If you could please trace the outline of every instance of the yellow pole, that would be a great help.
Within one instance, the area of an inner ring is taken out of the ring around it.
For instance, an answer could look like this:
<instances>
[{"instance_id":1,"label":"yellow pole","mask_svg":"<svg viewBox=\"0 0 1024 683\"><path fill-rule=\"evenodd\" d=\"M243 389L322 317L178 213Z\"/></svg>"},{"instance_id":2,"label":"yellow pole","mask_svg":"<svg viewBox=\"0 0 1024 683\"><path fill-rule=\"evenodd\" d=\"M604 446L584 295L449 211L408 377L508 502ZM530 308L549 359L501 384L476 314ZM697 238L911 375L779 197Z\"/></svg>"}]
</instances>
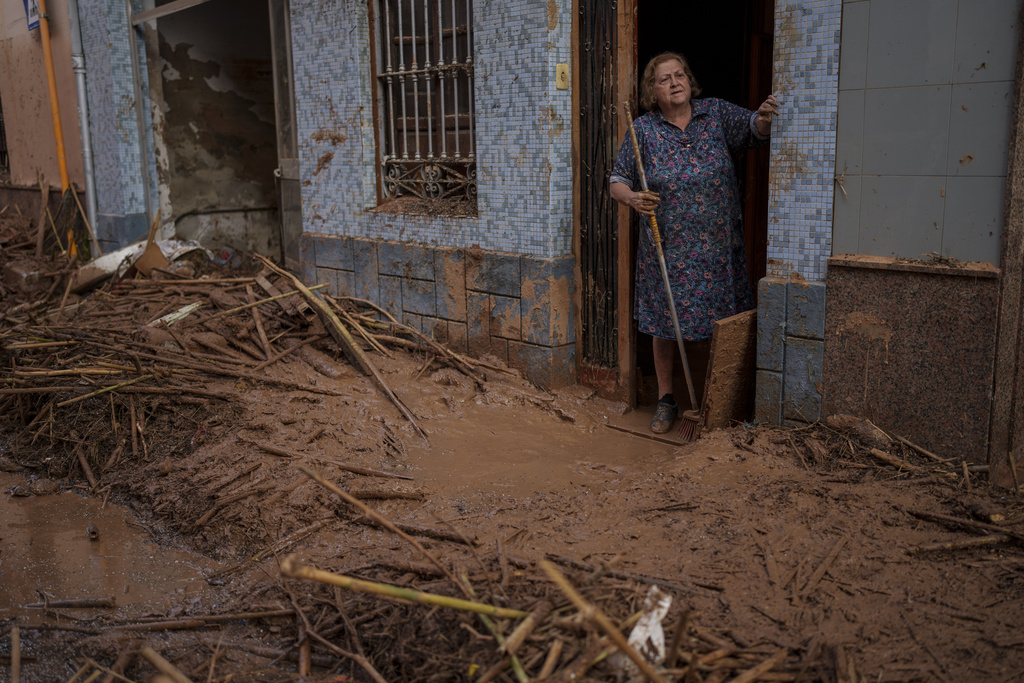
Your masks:
<instances>
[{"instance_id":1,"label":"yellow pole","mask_svg":"<svg viewBox=\"0 0 1024 683\"><path fill-rule=\"evenodd\" d=\"M48 17L44 0L38 0L40 29L49 89L49 93L60 175L61 179L62 192L66 191L70 186L67 167L62 130L59 104L50 38Z\"/></svg>"}]
</instances>

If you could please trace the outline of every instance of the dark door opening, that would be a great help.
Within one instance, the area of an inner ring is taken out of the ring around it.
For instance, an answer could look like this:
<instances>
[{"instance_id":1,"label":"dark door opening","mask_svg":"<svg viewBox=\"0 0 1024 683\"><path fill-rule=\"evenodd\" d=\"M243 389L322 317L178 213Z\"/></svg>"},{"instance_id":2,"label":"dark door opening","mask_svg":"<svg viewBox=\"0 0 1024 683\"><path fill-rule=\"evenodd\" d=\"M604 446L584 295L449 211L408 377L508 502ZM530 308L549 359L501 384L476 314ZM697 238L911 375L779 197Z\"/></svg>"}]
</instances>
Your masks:
<instances>
[{"instance_id":1,"label":"dark door opening","mask_svg":"<svg viewBox=\"0 0 1024 683\"><path fill-rule=\"evenodd\" d=\"M718 97L754 110L771 92L772 47L774 0L720 0L716 3L655 1L637 0L637 86L648 61L660 52L671 51L681 53L688 61L703 91L702 97ZM756 295L756 282L765 275L767 254L768 149L762 149L739 154L734 160L743 201L748 273ZM636 333L636 343L638 401L643 404L657 400L650 336ZM698 397L701 393L707 364L707 344L690 356ZM685 387L677 361L678 380L676 387ZM633 255L635 260L636 247L634 231Z\"/></svg>"},{"instance_id":2,"label":"dark door opening","mask_svg":"<svg viewBox=\"0 0 1024 683\"><path fill-rule=\"evenodd\" d=\"M218 0L194 6L160 18L157 25L159 57L159 100L164 115L160 131L166 164L161 183L179 235L213 246L225 245L235 249L275 256L281 253L277 190L274 171L278 165L277 136L270 15L265 4L254 11L248 0Z\"/></svg>"}]
</instances>

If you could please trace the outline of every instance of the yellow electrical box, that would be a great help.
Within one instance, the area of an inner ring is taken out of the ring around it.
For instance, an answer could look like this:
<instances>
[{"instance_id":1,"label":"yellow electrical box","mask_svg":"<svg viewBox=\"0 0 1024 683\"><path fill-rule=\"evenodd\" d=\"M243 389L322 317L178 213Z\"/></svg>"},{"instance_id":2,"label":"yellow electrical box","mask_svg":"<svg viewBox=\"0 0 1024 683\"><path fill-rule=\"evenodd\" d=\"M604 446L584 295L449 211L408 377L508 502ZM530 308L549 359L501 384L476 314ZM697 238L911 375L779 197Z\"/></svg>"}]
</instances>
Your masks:
<instances>
[{"instance_id":1,"label":"yellow electrical box","mask_svg":"<svg viewBox=\"0 0 1024 683\"><path fill-rule=\"evenodd\" d=\"M558 63L556 66L555 80L556 88L560 90L567 90L569 87L569 65L565 63Z\"/></svg>"}]
</instances>

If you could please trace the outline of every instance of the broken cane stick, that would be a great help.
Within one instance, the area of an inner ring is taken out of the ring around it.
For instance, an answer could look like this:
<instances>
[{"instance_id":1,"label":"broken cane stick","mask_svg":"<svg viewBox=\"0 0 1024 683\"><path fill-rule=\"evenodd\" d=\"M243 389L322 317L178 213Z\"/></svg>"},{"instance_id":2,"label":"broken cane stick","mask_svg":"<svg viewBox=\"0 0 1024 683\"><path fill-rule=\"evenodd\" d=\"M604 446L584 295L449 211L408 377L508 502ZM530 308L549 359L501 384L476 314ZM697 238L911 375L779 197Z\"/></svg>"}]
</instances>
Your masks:
<instances>
[{"instance_id":1,"label":"broken cane stick","mask_svg":"<svg viewBox=\"0 0 1024 683\"><path fill-rule=\"evenodd\" d=\"M326 303L320 298L316 296L294 275L280 268L268 259L260 255L255 255L256 259L278 274L291 279L294 285L314 307L328 331L345 352L352 363L370 377L378 387L410 422L416 431L424 440L429 441L426 432L419 426L408 407L399 399L383 379L373 364L357 344L349 331Z\"/></svg>"},{"instance_id":2,"label":"broken cane stick","mask_svg":"<svg viewBox=\"0 0 1024 683\"><path fill-rule=\"evenodd\" d=\"M493 606L467 600L423 592L412 589L399 587L381 583L366 581L313 568L299 563L294 556L289 555L281 560L281 573L287 577L311 580L352 590L430 605L439 606L503 618L524 618L530 614L523 611Z\"/></svg>"},{"instance_id":3,"label":"broken cane stick","mask_svg":"<svg viewBox=\"0 0 1024 683\"><path fill-rule=\"evenodd\" d=\"M539 564L555 584L559 587L581 612L583 616L598 625L618 648L631 660L635 663L642 673L651 681L655 683L665 683L665 679L658 674L647 660L643 657L629 644L627 639L601 610L589 602L579 593L575 589L561 573L554 564L546 560L541 560Z\"/></svg>"}]
</instances>

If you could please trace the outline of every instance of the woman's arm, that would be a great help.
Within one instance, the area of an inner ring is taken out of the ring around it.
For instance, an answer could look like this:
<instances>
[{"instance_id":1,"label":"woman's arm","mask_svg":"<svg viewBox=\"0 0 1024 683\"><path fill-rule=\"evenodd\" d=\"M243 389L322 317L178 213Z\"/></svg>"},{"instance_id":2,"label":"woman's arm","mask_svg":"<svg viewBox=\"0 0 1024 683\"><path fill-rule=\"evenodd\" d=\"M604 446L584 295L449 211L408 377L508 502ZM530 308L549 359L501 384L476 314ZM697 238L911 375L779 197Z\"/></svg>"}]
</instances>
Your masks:
<instances>
[{"instance_id":1,"label":"woman's arm","mask_svg":"<svg viewBox=\"0 0 1024 683\"><path fill-rule=\"evenodd\" d=\"M649 216L653 216L660 200L659 194L653 192L647 191L634 192L628 185L613 180L610 184L610 191L612 198L619 203L631 208L644 215Z\"/></svg>"}]
</instances>

